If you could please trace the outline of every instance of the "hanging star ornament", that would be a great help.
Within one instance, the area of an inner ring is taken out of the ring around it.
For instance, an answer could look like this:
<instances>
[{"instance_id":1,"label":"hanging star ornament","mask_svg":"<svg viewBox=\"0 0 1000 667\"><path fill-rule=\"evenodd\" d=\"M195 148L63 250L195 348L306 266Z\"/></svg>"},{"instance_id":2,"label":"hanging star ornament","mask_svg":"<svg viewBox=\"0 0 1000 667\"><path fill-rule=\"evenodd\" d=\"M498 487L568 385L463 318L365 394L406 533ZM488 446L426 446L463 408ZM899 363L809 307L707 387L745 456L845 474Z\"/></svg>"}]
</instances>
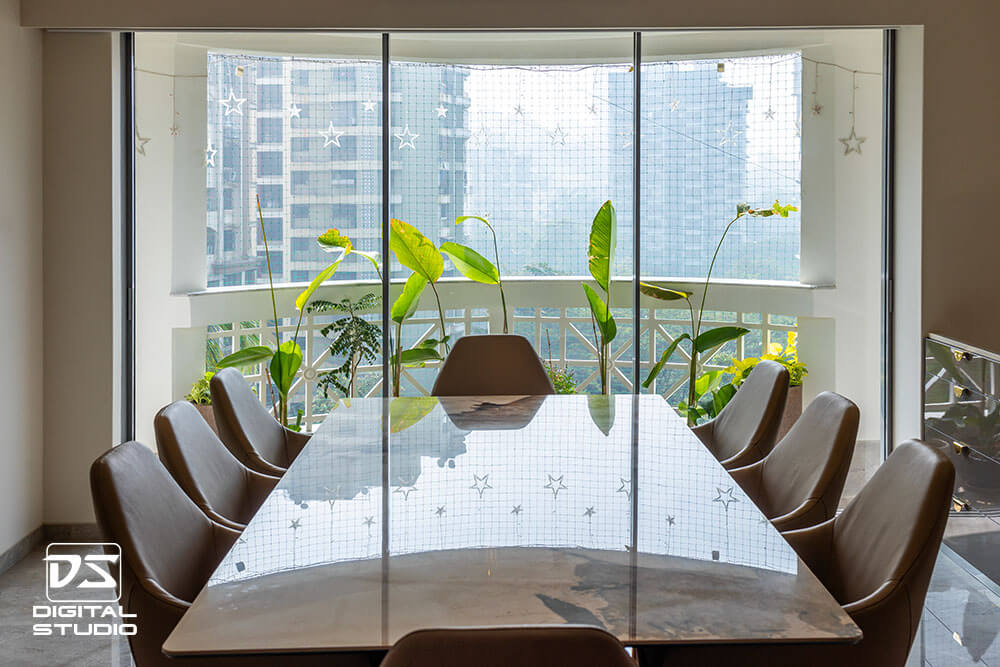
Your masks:
<instances>
[{"instance_id":1,"label":"hanging star ornament","mask_svg":"<svg viewBox=\"0 0 1000 667\"><path fill-rule=\"evenodd\" d=\"M776 113L770 106L764 113L764 115L765 119L770 120L774 120Z\"/></svg>"},{"instance_id":2,"label":"hanging star ornament","mask_svg":"<svg viewBox=\"0 0 1000 667\"><path fill-rule=\"evenodd\" d=\"M400 142L398 149L409 148L415 150L415 146L414 142L420 135L410 131L407 123L403 132L394 135Z\"/></svg>"},{"instance_id":3,"label":"hanging star ornament","mask_svg":"<svg viewBox=\"0 0 1000 667\"><path fill-rule=\"evenodd\" d=\"M409 494L418 489L412 485L410 486L403 486L397 487L394 491L395 494L399 494L403 496L404 502L408 500Z\"/></svg>"},{"instance_id":4,"label":"hanging star ornament","mask_svg":"<svg viewBox=\"0 0 1000 667\"><path fill-rule=\"evenodd\" d=\"M821 115L823 109L823 105L815 103L811 107L811 113L816 116Z\"/></svg>"},{"instance_id":5,"label":"hanging star ornament","mask_svg":"<svg viewBox=\"0 0 1000 667\"><path fill-rule=\"evenodd\" d=\"M862 154L862 144L866 141L866 137L857 137L854 125L852 124L850 132L847 137L841 138L838 140L844 145L844 155L846 156L853 152L855 152L860 155Z\"/></svg>"},{"instance_id":6,"label":"hanging star ornament","mask_svg":"<svg viewBox=\"0 0 1000 667\"><path fill-rule=\"evenodd\" d=\"M724 129L716 130L717 134L719 134L720 138L718 145L721 147L730 142L735 140L743 131L734 131L733 124L731 120Z\"/></svg>"},{"instance_id":7,"label":"hanging star ornament","mask_svg":"<svg viewBox=\"0 0 1000 667\"><path fill-rule=\"evenodd\" d=\"M561 128L561 126L557 125L553 131L549 133L552 145L565 145L568 134Z\"/></svg>"},{"instance_id":8,"label":"hanging star ornament","mask_svg":"<svg viewBox=\"0 0 1000 667\"><path fill-rule=\"evenodd\" d=\"M631 480L627 480L623 478L620 478L620 486L616 492L625 494L627 499L631 498L632 491L631 486Z\"/></svg>"},{"instance_id":9,"label":"hanging star ornament","mask_svg":"<svg viewBox=\"0 0 1000 667\"><path fill-rule=\"evenodd\" d=\"M344 133L343 131L337 131L331 121L327 129L319 133L324 139L323 147L334 145L341 148L340 139Z\"/></svg>"},{"instance_id":10,"label":"hanging star ornament","mask_svg":"<svg viewBox=\"0 0 1000 667\"><path fill-rule=\"evenodd\" d=\"M516 516L521 514L523 510L521 505L518 505L514 506L510 513L511 514Z\"/></svg>"},{"instance_id":11,"label":"hanging star ornament","mask_svg":"<svg viewBox=\"0 0 1000 667\"><path fill-rule=\"evenodd\" d=\"M470 488L478 492L480 499L486 490L493 488L488 482L489 473L481 477L474 474L474 484L468 488Z\"/></svg>"},{"instance_id":12,"label":"hanging star ornament","mask_svg":"<svg viewBox=\"0 0 1000 667\"><path fill-rule=\"evenodd\" d=\"M376 112L376 102L369 100L364 102L363 103L363 112Z\"/></svg>"},{"instance_id":13,"label":"hanging star ornament","mask_svg":"<svg viewBox=\"0 0 1000 667\"><path fill-rule=\"evenodd\" d=\"M211 144L205 149L205 162L206 166L217 166L215 161L217 153L217 150L213 148ZM141 154L145 154L143 149Z\"/></svg>"},{"instance_id":14,"label":"hanging star ornament","mask_svg":"<svg viewBox=\"0 0 1000 667\"><path fill-rule=\"evenodd\" d=\"M142 137L139 132L136 126L135 133L135 151L137 154L145 156L146 155L145 146L150 140L150 138Z\"/></svg>"},{"instance_id":15,"label":"hanging star ornament","mask_svg":"<svg viewBox=\"0 0 1000 667\"><path fill-rule=\"evenodd\" d=\"M728 508L730 504L740 502L733 494L733 487L728 487L724 492L721 488L717 487L717 497L712 501L721 503L726 511L728 512Z\"/></svg>"},{"instance_id":16,"label":"hanging star ornament","mask_svg":"<svg viewBox=\"0 0 1000 667\"><path fill-rule=\"evenodd\" d=\"M300 527L301 523L301 519L295 519L290 522L290 527L293 531L298 529Z\"/></svg>"},{"instance_id":17,"label":"hanging star ornament","mask_svg":"<svg viewBox=\"0 0 1000 667\"><path fill-rule=\"evenodd\" d=\"M374 525L375 521L373 516L366 516L363 522L364 525L370 528L370 527Z\"/></svg>"},{"instance_id":18,"label":"hanging star ornament","mask_svg":"<svg viewBox=\"0 0 1000 667\"><path fill-rule=\"evenodd\" d=\"M234 113L239 115L243 115L242 109L242 105L246 100L246 98L237 98L233 90L230 89L229 97L227 99L220 102L225 109L224 115L228 116Z\"/></svg>"},{"instance_id":19,"label":"hanging star ornament","mask_svg":"<svg viewBox=\"0 0 1000 667\"><path fill-rule=\"evenodd\" d=\"M514 111L514 114L519 116L523 116L525 112L523 107L521 104L517 104L514 108L513 113Z\"/></svg>"},{"instance_id":20,"label":"hanging star ornament","mask_svg":"<svg viewBox=\"0 0 1000 667\"><path fill-rule=\"evenodd\" d=\"M444 506L439 506L435 511L435 516L439 517L443 517L443 516L446 512L446 510Z\"/></svg>"},{"instance_id":21,"label":"hanging star ornament","mask_svg":"<svg viewBox=\"0 0 1000 667\"><path fill-rule=\"evenodd\" d=\"M669 107L670 111L673 112L678 110L680 104L680 100L674 100L670 102Z\"/></svg>"},{"instance_id":22,"label":"hanging star ornament","mask_svg":"<svg viewBox=\"0 0 1000 667\"><path fill-rule=\"evenodd\" d=\"M296 103L292 102L289 107L288 112L289 118L300 118L301 108Z\"/></svg>"},{"instance_id":23,"label":"hanging star ornament","mask_svg":"<svg viewBox=\"0 0 1000 667\"><path fill-rule=\"evenodd\" d=\"M438 118L447 118L448 109L441 104L434 109Z\"/></svg>"},{"instance_id":24,"label":"hanging star ornament","mask_svg":"<svg viewBox=\"0 0 1000 667\"><path fill-rule=\"evenodd\" d=\"M593 115L597 114L596 103L592 103L586 107L589 113Z\"/></svg>"},{"instance_id":25,"label":"hanging star ornament","mask_svg":"<svg viewBox=\"0 0 1000 667\"><path fill-rule=\"evenodd\" d=\"M587 507L584 513L584 516L589 518L593 516L596 512L595 508L593 507Z\"/></svg>"},{"instance_id":26,"label":"hanging star ornament","mask_svg":"<svg viewBox=\"0 0 1000 667\"><path fill-rule=\"evenodd\" d=\"M674 516L668 515L666 519L666 521L669 526L673 526L675 524L675 520Z\"/></svg>"},{"instance_id":27,"label":"hanging star ornament","mask_svg":"<svg viewBox=\"0 0 1000 667\"><path fill-rule=\"evenodd\" d=\"M558 491L569 488L563 483L564 475L560 475L556 477L552 475L547 475L548 481L543 487L551 490L555 499L558 495Z\"/></svg>"}]
</instances>

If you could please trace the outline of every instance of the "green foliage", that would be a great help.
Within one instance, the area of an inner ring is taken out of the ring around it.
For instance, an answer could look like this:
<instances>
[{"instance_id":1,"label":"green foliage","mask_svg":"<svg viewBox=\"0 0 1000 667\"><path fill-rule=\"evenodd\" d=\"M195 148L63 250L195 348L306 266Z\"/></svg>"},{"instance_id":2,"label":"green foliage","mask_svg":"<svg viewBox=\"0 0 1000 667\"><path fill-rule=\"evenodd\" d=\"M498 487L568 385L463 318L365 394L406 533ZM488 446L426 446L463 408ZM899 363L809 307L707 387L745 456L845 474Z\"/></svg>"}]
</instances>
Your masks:
<instances>
[{"instance_id":1,"label":"green foliage","mask_svg":"<svg viewBox=\"0 0 1000 667\"><path fill-rule=\"evenodd\" d=\"M197 405L211 405L210 381L216 371L206 371L203 376L193 383L190 391L185 397L186 400Z\"/></svg>"},{"instance_id":2,"label":"green foliage","mask_svg":"<svg viewBox=\"0 0 1000 667\"><path fill-rule=\"evenodd\" d=\"M768 352L757 358L732 359L731 364L725 371L733 376L733 384L738 387L760 361L769 360L782 364L789 372L789 386L801 386L808 371L806 364L800 361L797 352L797 332L789 331L786 344L783 348L779 343L771 343L768 348Z\"/></svg>"},{"instance_id":3,"label":"green foliage","mask_svg":"<svg viewBox=\"0 0 1000 667\"><path fill-rule=\"evenodd\" d=\"M373 363L381 350L381 330L379 326L364 318L362 314L376 310L381 302L380 296L370 292L354 302L347 297L338 302L317 300L308 305L308 311L314 313L336 312L344 315L321 329L320 334L332 339L329 350L332 357L343 357L344 361L339 367L319 374L317 388L322 390L324 398L328 398L331 387L346 397L355 397L357 369L362 363Z\"/></svg>"},{"instance_id":4,"label":"green foliage","mask_svg":"<svg viewBox=\"0 0 1000 667\"><path fill-rule=\"evenodd\" d=\"M550 362L545 362L544 365L548 376L554 387L556 394L576 394L576 381L571 371L566 367L560 367Z\"/></svg>"},{"instance_id":5,"label":"green foliage","mask_svg":"<svg viewBox=\"0 0 1000 667\"><path fill-rule=\"evenodd\" d=\"M479 264L484 269L482 273L489 275L491 268L496 280L481 280L466 272L460 264L461 261L468 265L468 261L463 258L457 258L453 254L448 253L459 271L468 278L489 284L497 284L500 293L503 316L503 334L508 333L508 320L506 302L500 271L500 265L497 238L495 230L487 218L479 216L465 215L456 218L456 224L460 224L468 220L476 220L484 224L492 233L496 264L494 265L473 250L448 242L441 246L442 251L448 252L444 246L449 245L464 248L480 260ZM470 267L474 272L476 267Z\"/></svg>"},{"instance_id":6,"label":"green foliage","mask_svg":"<svg viewBox=\"0 0 1000 667\"><path fill-rule=\"evenodd\" d=\"M610 201L606 201L596 214L592 222L588 248L588 266L592 277L604 293L603 299L594 289L585 283L582 285L590 307L591 317L598 349L598 363L601 382L602 394L610 394L610 344L617 334L617 327L611 312L610 297L610 286L617 240L617 225L615 209Z\"/></svg>"},{"instance_id":7,"label":"green foliage","mask_svg":"<svg viewBox=\"0 0 1000 667\"><path fill-rule=\"evenodd\" d=\"M643 387L649 387L678 348L682 340L689 340L688 387L688 398L679 405L679 410L687 419L688 425L693 425L702 417L716 414L735 392L735 386L730 389L722 389L720 375L706 374L698 377L699 356L708 353L726 343L738 339L749 331L740 327L725 326L702 331L702 324L712 273L720 250L729 231L736 222L745 217L788 217L789 213L799 209L790 205L782 205L776 200L770 208L755 209L744 203L737 204L735 216L726 226L717 244L708 268L697 315L690 298L694 294L685 290L659 286L648 283L640 283L639 292L654 299L669 302L683 299L686 303L690 314L690 330L674 339L651 370L643 383Z\"/></svg>"}]
</instances>

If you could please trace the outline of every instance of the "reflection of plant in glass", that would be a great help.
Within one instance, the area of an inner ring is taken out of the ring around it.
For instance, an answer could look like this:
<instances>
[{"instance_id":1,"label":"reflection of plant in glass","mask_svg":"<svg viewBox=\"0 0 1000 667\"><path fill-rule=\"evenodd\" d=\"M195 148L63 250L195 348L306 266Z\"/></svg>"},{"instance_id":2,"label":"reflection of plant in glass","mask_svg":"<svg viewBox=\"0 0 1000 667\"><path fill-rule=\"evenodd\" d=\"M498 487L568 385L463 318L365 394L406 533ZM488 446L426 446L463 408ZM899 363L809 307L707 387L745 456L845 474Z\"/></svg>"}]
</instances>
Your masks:
<instances>
[{"instance_id":1,"label":"reflection of plant in glass","mask_svg":"<svg viewBox=\"0 0 1000 667\"><path fill-rule=\"evenodd\" d=\"M185 400L197 405L211 405L210 380L215 375L215 371L208 371L193 384L189 393L185 396Z\"/></svg>"},{"instance_id":2,"label":"reflection of plant in glass","mask_svg":"<svg viewBox=\"0 0 1000 667\"><path fill-rule=\"evenodd\" d=\"M750 332L743 327L723 326L702 331L703 317L712 274L719 252L728 233L735 223L745 217L769 217L775 215L788 218L789 213L799 209L776 201L769 209L755 209L746 204L738 204L736 215L726 226L716 247L708 268L697 316L690 300L693 293L685 290L663 287L647 283L640 283L640 291L647 296L663 301L685 300L690 314L690 331L681 334L672 341L652 368L643 385L648 388L675 352L682 341L689 340L688 396L683 409L689 425L694 425L701 415L699 397L704 398L705 392L699 395L697 387L698 379L698 360L700 355L710 352L724 344ZM713 380L703 383L707 392Z\"/></svg>"},{"instance_id":3,"label":"reflection of plant in glass","mask_svg":"<svg viewBox=\"0 0 1000 667\"><path fill-rule=\"evenodd\" d=\"M343 357L343 365L319 375L317 388L322 390L324 397L328 397L330 387L348 397L355 396L357 369L363 363L373 363L381 350L381 328L361 315L377 309L381 300L379 296L370 292L355 302L346 297L337 303L324 300L314 300L307 308L310 313L337 312L346 315L335 320L321 329L320 333L326 337L334 336L329 348L332 357Z\"/></svg>"},{"instance_id":4,"label":"reflection of plant in glass","mask_svg":"<svg viewBox=\"0 0 1000 667\"><path fill-rule=\"evenodd\" d=\"M602 394L610 394L610 344L617 335L617 327L611 311L610 298L610 289L617 238L617 226L615 209L610 201L606 201L599 210L592 223L588 249L588 262L590 273L604 293L603 300L594 289L584 282L583 288L589 303L597 348Z\"/></svg>"},{"instance_id":5,"label":"reflection of plant in glass","mask_svg":"<svg viewBox=\"0 0 1000 667\"><path fill-rule=\"evenodd\" d=\"M503 312L503 333L508 334L508 320L506 303L500 271L499 253L496 233L490 222L484 217L468 215L456 217L456 224L460 224L467 220L477 220L485 224L492 234L496 263L495 265L470 248L451 242L446 242L441 245L441 251L449 255L458 270L467 278L485 284L497 285L499 290Z\"/></svg>"}]
</instances>

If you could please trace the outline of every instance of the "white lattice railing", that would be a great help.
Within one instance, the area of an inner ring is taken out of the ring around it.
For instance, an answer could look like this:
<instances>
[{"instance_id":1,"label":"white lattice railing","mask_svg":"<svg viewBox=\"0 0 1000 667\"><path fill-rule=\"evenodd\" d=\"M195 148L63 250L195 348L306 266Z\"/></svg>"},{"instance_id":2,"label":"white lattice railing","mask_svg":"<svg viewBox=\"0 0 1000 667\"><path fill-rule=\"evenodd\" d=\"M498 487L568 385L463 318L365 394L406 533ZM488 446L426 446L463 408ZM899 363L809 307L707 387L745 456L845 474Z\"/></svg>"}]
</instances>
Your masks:
<instances>
[{"instance_id":1,"label":"white lattice railing","mask_svg":"<svg viewBox=\"0 0 1000 667\"><path fill-rule=\"evenodd\" d=\"M579 278L508 279L505 283L511 331L529 338L542 358L572 372L579 391L599 391L593 330ZM726 282L714 284L709 295L714 324L735 324L751 330L747 337L702 356L702 369L726 367L732 357L755 356L771 342L783 342L797 327L797 316L810 316L812 307L811 288L781 283ZM244 345L274 342L274 330L269 318L271 302L266 288L227 288L191 295L191 321L225 354ZM440 281L439 290L446 312L446 325L451 336L502 331L502 313L496 288L458 279ZM334 316L306 315L299 333L305 361L292 390L292 403L303 407L303 427L310 430L324 418L329 408L316 387L319 374L341 363L330 357L329 342L318 333ZM640 303L641 379L674 337L688 326L687 311L661 309L662 304L643 297ZM613 386L618 391L633 390L632 283L623 281L614 285L612 296L620 335L612 344ZM418 312L404 327L404 343L409 346L429 337L439 337L439 322L432 295L427 289ZM682 350L648 391L672 397L683 388L687 367L687 355ZM428 394L435 372L433 363L422 369L403 369L402 394ZM278 287L279 315L286 316L279 328L284 341L290 338L295 328L293 301L302 286ZM375 283L353 282L326 286L315 296L328 299L355 298L380 289ZM381 391L381 364L359 368L359 394L378 395ZM263 372L259 368L247 371L247 379L257 384L259 396L266 396ZM675 286L698 292L697 282L665 281ZM190 376L196 378L202 369L192 368ZM393 299L402 285L393 284Z\"/></svg>"}]
</instances>

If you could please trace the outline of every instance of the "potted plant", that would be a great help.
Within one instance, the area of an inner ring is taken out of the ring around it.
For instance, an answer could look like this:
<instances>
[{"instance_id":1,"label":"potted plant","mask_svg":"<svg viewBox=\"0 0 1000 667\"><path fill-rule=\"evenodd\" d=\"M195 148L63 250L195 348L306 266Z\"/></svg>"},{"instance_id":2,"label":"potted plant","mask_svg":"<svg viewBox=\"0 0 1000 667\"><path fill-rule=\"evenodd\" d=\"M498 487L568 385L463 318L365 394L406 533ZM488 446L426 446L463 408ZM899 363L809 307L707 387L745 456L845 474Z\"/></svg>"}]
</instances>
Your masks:
<instances>
[{"instance_id":1,"label":"potted plant","mask_svg":"<svg viewBox=\"0 0 1000 667\"><path fill-rule=\"evenodd\" d=\"M733 376L730 384L737 388L760 361L766 360L777 361L789 371L789 388L782 420L778 435L779 440L786 434L801 415L803 407L803 381L808 372L806 364L800 361L797 352L797 332L792 331L788 333L787 341L784 347L778 343L770 343L767 353L758 358L732 359L731 365L722 372ZM726 401L731 398L731 393Z\"/></svg>"},{"instance_id":2,"label":"potted plant","mask_svg":"<svg viewBox=\"0 0 1000 667\"><path fill-rule=\"evenodd\" d=\"M186 400L192 403L213 430L217 431L210 390L210 381L216 372L212 370L204 373L203 376L193 383L189 392L185 397Z\"/></svg>"},{"instance_id":3,"label":"potted plant","mask_svg":"<svg viewBox=\"0 0 1000 667\"><path fill-rule=\"evenodd\" d=\"M755 209L744 203L737 205L735 217L728 222L715 248L706 276L697 313L690 299L692 292L641 282L639 289L642 294L661 301L685 301L690 315L690 329L673 340L650 371L642 386L649 387L683 341L688 341L689 348L688 377L688 397L679 406L679 410L686 419L689 426L693 426L701 419L716 414L720 408L716 405L706 406L705 396L711 396L712 386L721 382L721 373L705 381L699 377L699 356L712 353L720 346L750 332L745 327L725 326L702 330L704 313L713 270L721 248L731 228L741 219L751 217L764 218L776 215L784 218L798 209L790 205L782 205L776 200L770 208ZM735 388L731 387L726 393L735 393ZM705 411L708 406L713 412Z\"/></svg>"}]
</instances>

